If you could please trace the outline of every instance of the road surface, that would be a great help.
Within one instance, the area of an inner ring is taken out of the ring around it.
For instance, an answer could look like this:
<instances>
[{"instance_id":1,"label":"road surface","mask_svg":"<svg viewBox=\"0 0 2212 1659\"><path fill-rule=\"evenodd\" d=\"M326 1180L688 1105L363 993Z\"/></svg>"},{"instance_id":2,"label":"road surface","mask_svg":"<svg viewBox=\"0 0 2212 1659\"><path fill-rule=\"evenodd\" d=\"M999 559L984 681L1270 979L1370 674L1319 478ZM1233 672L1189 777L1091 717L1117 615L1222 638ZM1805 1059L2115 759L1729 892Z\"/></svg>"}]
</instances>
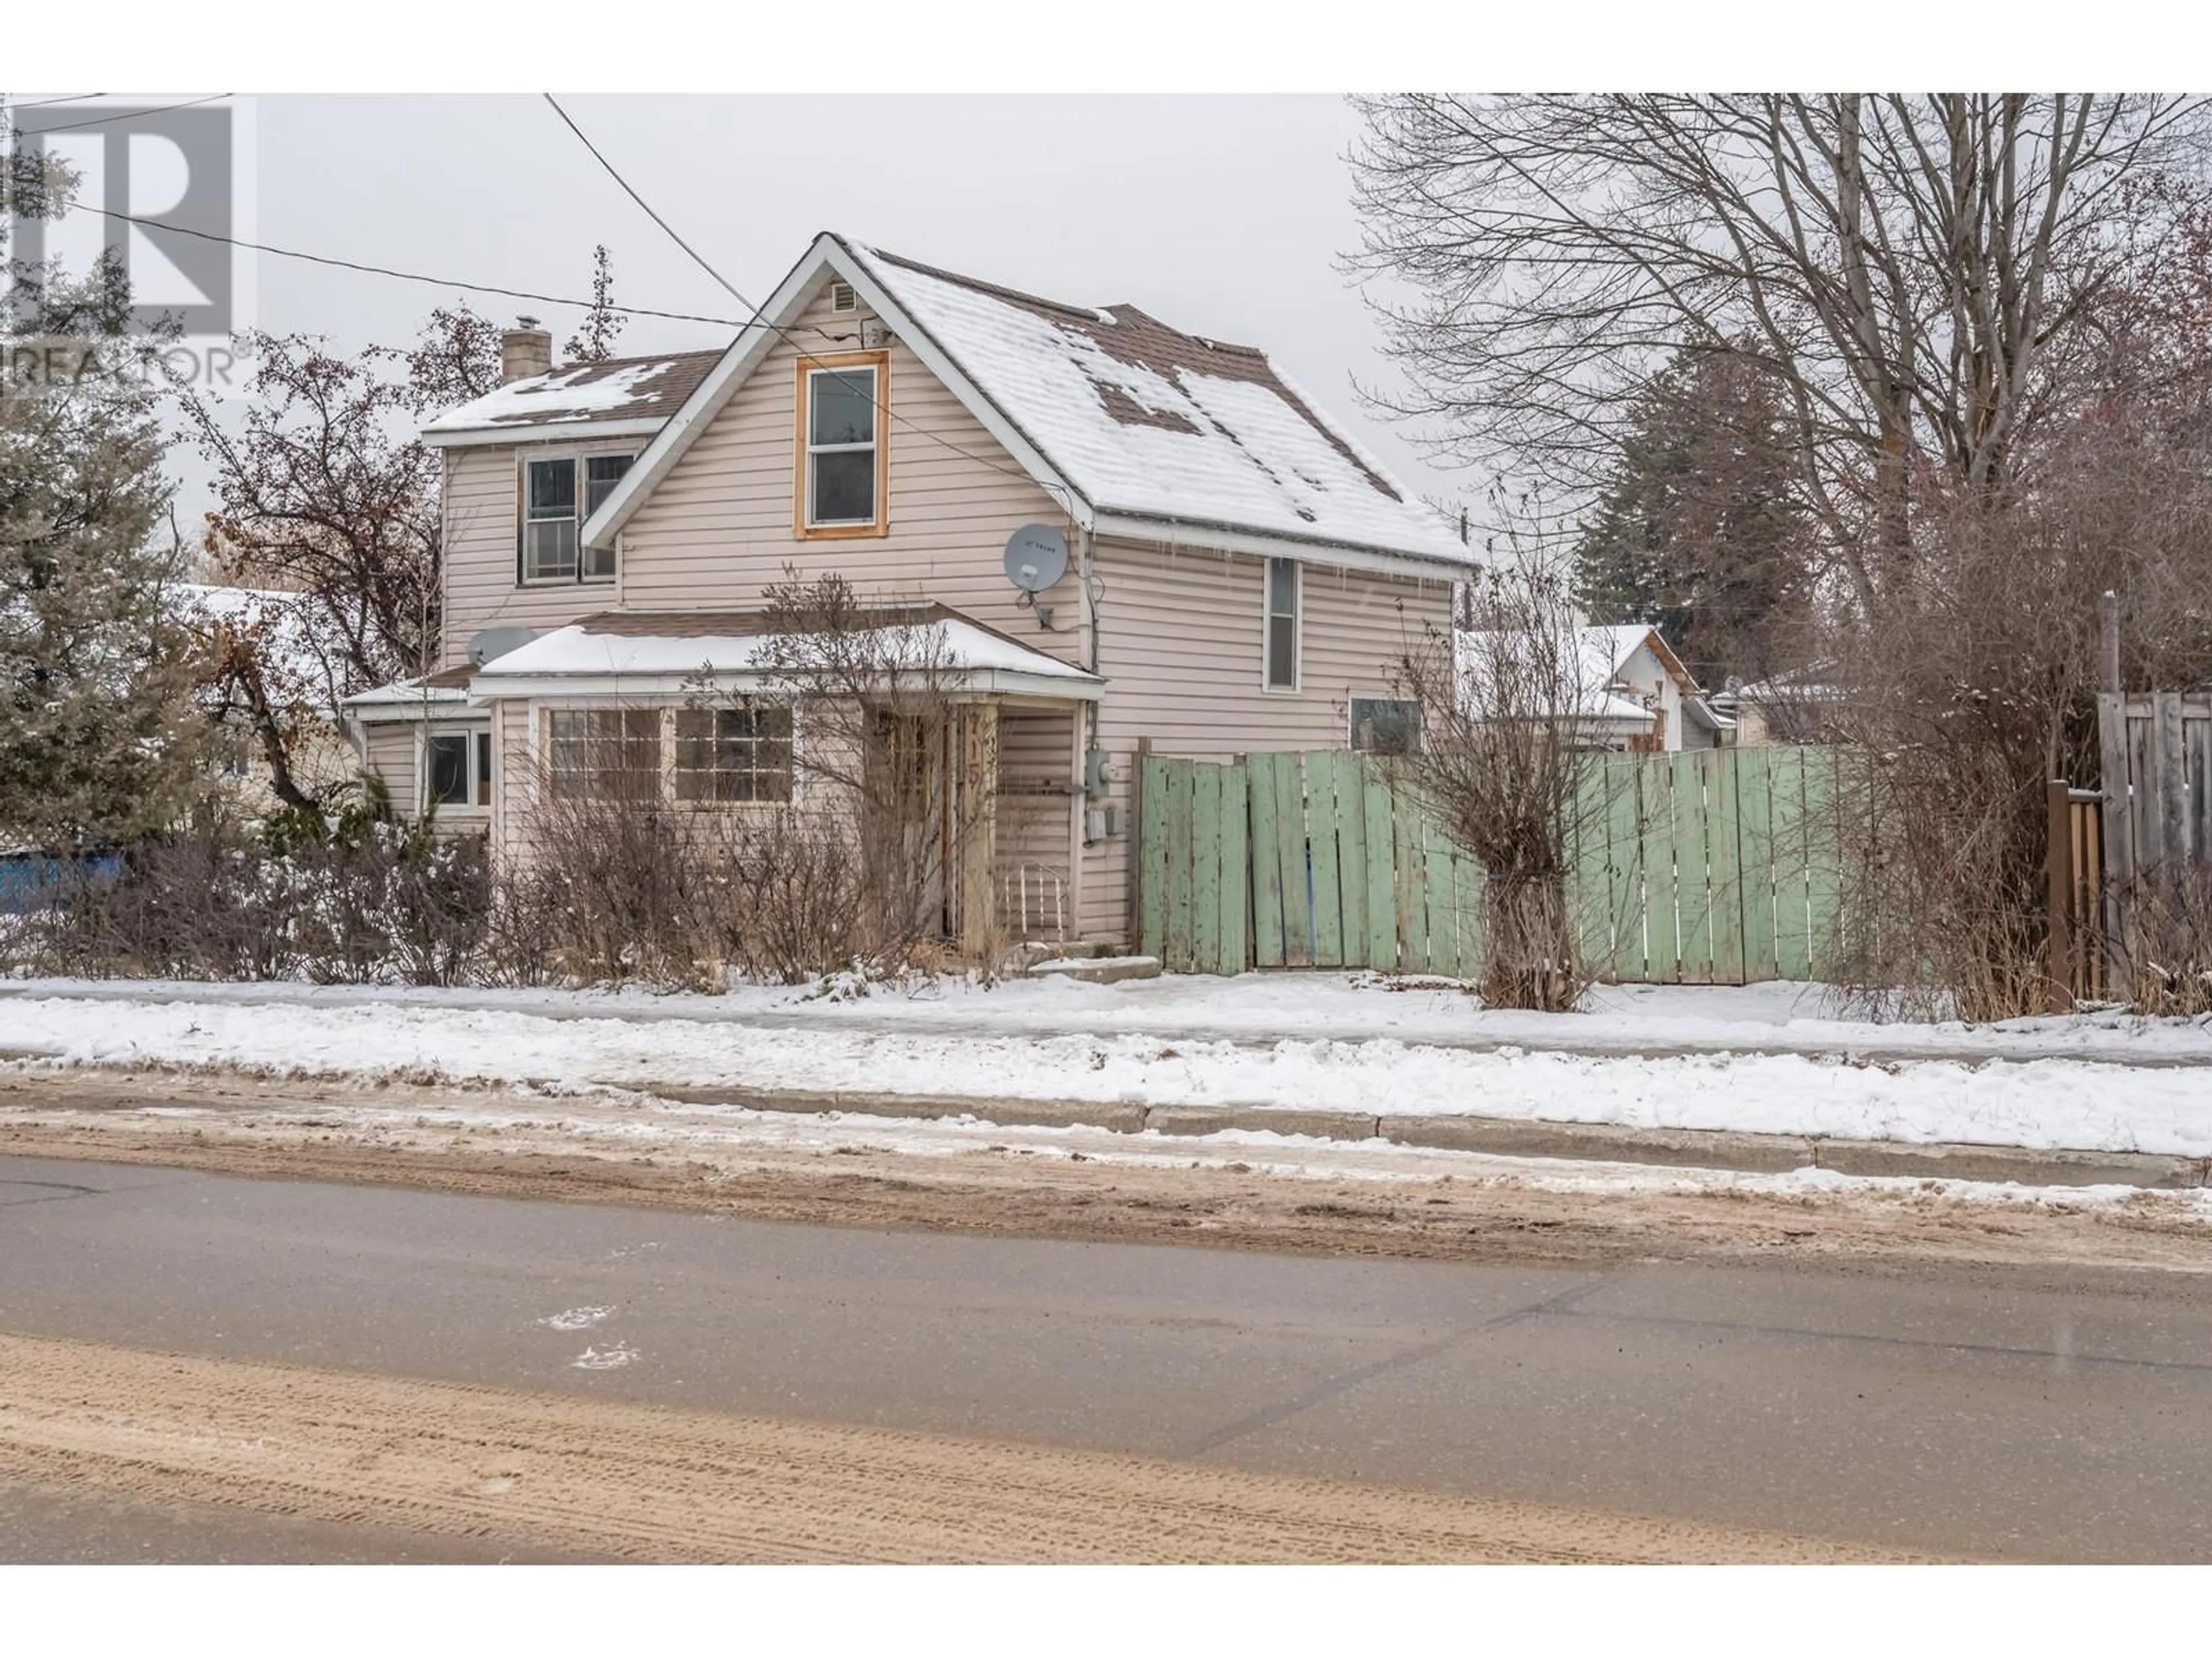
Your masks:
<instances>
[{"instance_id":1,"label":"road surface","mask_svg":"<svg viewBox=\"0 0 2212 1659\"><path fill-rule=\"evenodd\" d=\"M0 1158L0 1554L21 1559L437 1559L437 1540L384 1524L317 1533L313 1510L252 1495L283 1473L251 1459L318 1422L366 1469L407 1451L394 1421L521 1409L471 1389L525 1390L560 1401L540 1413L618 1411L620 1433L667 1440L666 1410L738 1414L791 1427L696 1428L738 1468L842 1466L890 1453L865 1433L949 1436L1110 1455L1051 1470L1073 1492L1173 1467L1220 1471L1227 1498L1292 1532L1336 1503L1297 1481L1364 1482L1500 1505L1638 1516L1753 1534L1856 1541L1887 1553L2069 1559L2212 1559L2212 1281L2177 1271L1911 1264L1631 1262L1547 1266L1314 1258L1186 1248L816 1227L687 1212L492 1199L94 1163ZM217 1413L255 1390L294 1400L207 1477L232 1528L179 1538L158 1491L99 1500L45 1480L97 1415L101 1456L172 1414ZM1024 1453L981 1450L942 1467L995 1468L998 1487L1019 1481ZM1460 1522L1440 1510L1406 1534L1449 1555ZM167 1407L154 1352L191 1356ZM515 1553L490 1535L447 1553L471 1560ZM549 1533L533 1556L598 1553ZM1111 1557L1127 1538L1069 1536ZM343 1376L406 1380L378 1395ZM470 1472L490 1492L508 1475Z\"/></svg>"}]
</instances>

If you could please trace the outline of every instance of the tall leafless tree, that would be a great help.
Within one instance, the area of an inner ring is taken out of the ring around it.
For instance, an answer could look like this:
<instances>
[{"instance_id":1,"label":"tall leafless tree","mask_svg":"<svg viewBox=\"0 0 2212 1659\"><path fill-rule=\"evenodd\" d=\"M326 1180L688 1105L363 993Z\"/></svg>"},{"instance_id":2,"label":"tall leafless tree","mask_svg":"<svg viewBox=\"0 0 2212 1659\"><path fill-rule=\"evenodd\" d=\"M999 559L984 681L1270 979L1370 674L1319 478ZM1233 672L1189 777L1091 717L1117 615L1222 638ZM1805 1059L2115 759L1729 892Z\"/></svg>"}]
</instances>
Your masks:
<instances>
[{"instance_id":1,"label":"tall leafless tree","mask_svg":"<svg viewBox=\"0 0 2212 1659\"><path fill-rule=\"evenodd\" d=\"M2154 241L2173 204L2138 182L2199 164L2209 112L2201 100L2146 95L1394 95L1358 100L1367 129L1352 157L1364 239L1354 270L1395 281L1407 298L1380 301L1389 342L1413 388L1398 407L1443 421L1437 447L1460 460L1545 481L1565 502L1583 499L1613 454L1626 407L1664 355L1696 338L1747 351L1784 386L1802 458L1803 495L1847 592L1865 608L1911 556L1916 486L1930 476L1952 496L2002 502L2038 426L2075 409L2061 375L2107 285L2128 264L2124 211Z\"/></svg>"}]
</instances>

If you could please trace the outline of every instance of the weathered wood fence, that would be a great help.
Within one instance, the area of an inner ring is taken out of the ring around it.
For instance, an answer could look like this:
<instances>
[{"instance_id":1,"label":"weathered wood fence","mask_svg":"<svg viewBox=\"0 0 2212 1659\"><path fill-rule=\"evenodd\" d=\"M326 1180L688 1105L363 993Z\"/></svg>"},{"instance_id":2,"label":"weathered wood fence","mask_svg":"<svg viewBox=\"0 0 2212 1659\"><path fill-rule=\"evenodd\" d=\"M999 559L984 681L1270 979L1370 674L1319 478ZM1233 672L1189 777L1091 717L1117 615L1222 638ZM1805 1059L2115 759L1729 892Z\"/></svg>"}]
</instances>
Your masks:
<instances>
[{"instance_id":1,"label":"weathered wood fence","mask_svg":"<svg viewBox=\"0 0 2212 1659\"><path fill-rule=\"evenodd\" d=\"M2127 994L2134 962L2144 943L2145 903L2154 903L2159 882L2185 865L2212 865L2212 694L2160 692L2134 696L2106 691L2098 697L2102 796L2100 831L2103 955L2107 994Z\"/></svg>"},{"instance_id":2,"label":"weathered wood fence","mask_svg":"<svg viewBox=\"0 0 2212 1659\"><path fill-rule=\"evenodd\" d=\"M1470 977L1480 969L1484 871L1443 837L1416 789L1375 757L1339 750L1249 755L1226 765L1145 755L1140 765L1135 854L1140 945L1173 971L1234 973L1251 968L1355 967ZM1846 787L1852 757L1835 748L1774 748L1595 757L1576 821L1571 895L1586 958L1601 975L1626 981L1735 984L1825 976L1835 951L1847 813L1866 811L1867 791Z\"/></svg>"}]
</instances>

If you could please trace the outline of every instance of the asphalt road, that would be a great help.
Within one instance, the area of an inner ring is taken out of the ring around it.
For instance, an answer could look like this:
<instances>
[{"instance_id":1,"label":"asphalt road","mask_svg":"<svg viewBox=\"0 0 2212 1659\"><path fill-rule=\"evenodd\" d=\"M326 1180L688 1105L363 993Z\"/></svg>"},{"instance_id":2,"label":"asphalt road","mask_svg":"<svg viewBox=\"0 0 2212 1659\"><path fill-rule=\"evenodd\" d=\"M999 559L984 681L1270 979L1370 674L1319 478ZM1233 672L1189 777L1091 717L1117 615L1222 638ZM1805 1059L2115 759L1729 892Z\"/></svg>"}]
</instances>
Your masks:
<instances>
[{"instance_id":1,"label":"asphalt road","mask_svg":"<svg viewBox=\"0 0 2212 1659\"><path fill-rule=\"evenodd\" d=\"M1189 1249L842 1230L90 1164L0 1158L0 1330L190 1353L1115 1450L1725 1523L1943 1553L2048 1559L2212 1560L2212 1278L2117 1270L1639 1264L1595 1269L1273 1256ZM82 1515L57 1497L0 1489L0 1558L197 1559L151 1516ZM257 1534L226 1534L218 1551L407 1559L416 1540Z\"/></svg>"}]
</instances>

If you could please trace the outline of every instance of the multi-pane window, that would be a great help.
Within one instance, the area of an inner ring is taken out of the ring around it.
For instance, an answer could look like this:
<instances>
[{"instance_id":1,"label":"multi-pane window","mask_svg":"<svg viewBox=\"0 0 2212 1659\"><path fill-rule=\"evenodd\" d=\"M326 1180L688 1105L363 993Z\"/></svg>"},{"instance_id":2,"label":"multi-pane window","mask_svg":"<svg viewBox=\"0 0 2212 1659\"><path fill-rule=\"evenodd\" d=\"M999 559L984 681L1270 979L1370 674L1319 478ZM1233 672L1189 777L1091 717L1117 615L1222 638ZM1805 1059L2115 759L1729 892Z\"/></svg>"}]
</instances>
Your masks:
<instances>
[{"instance_id":1,"label":"multi-pane window","mask_svg":"<svg viewBox=\"0 0 2212 1659\"><path fill-rule=\"evenodd\" d=\"M580 527L611 495L635 459L629 454L532 459L526 462L520 570L523 581L611 580L616 572L612 549L591 550L581 547Z\"/></svg>"},{"instance_id":2,"label":"multi-pane window","mask_svg":"<svg viewBox=\"0 0 2212 1659\"><path fill-rule=\"evenodd\" d=\"M1349 700L1350 745L1353 750L1389 755L1412 754L1419 747L1420 725L1418 704L1412 700L1355 697Z\"/></svg>"},{"instance_id":3,"label":"multi-pane window","mask_svg":"<svg viewBox=\"0 0 2212 1659\"><path fill-rule=\"evenodd\" d=\"M793 718L788 705L765 703L731 708L686 708L675 713L674 794L679 801L786 803L792 799Z\"/></svg>"},{"instance_id":4,"label":"multi-pane window","mask_svg":"<svg viewBox=\"0 0 2212 1659\"><path fill-rule=\"evenodd\" d=\"M432 732L426 740L425 799L441 807L488 808L491 792L491 741L489 731Z\"/></svg>"},{"instance_id":5,"label":"multi-pane window","mask_svg":"<svg viewBox=\"0 0 2212 1659\"><path fill-rule=\"evenodd\" d=\"M1271 557L1267 562L1266 580L1265 686L1270 690L1297 690L1298 681L1299 567L1294 560Z\"/></svg>"},{"instance_id":6,"label":"multi-pane window","mask_svg":"<svg viewBox=\"0 0 2212 1659\"><path fill-rule=\"evenodd\" d=\"M656 800L660 795L660 709L556 709L548 714L551 785L556 799Z\"/></svg>"},{"instance_id":7,"label":"multi-pane window","mask_svg":"<svg viewBox=\"0 0 2212 1659\"><path fill-rule=\"evenodd\" d=\"M804 373L805 401L802 413L804 523L806 529L874 530L883 526L878 423L882 368L880 362L809 368Z\"/></svg>"}]
</instances>

